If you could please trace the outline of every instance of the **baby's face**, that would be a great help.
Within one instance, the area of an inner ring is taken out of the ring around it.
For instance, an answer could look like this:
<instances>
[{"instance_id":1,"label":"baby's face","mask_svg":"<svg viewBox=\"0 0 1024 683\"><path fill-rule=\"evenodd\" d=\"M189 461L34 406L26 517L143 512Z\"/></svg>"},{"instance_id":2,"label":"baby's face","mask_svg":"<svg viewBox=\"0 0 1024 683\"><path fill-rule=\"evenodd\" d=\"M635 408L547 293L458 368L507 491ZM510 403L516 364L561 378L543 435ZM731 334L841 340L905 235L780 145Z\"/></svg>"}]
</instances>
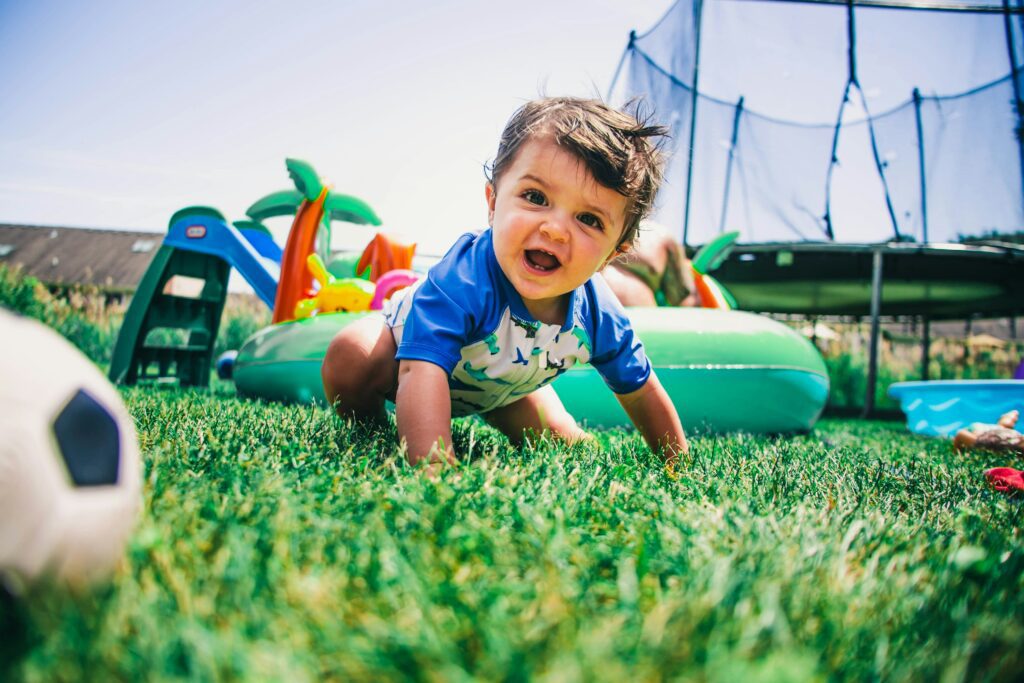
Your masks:
<instances>
[{"instance_id":1,"label":"baby's face","mask_svg":"<svg viewBox=\"0 0 1024 683\"><path fill-rule=\"evenodd\" d=\"M495 188L488 184L486 192L497 260L504 273L521 296L528 310L536 319L549 323L563 323L565 316L565 295L584 283L613 257L623 232L627 200L623 195L598 183L582 161L547 138L535 138L524 143L511 165L504 171Z\"/></svg>"}]
</instances>

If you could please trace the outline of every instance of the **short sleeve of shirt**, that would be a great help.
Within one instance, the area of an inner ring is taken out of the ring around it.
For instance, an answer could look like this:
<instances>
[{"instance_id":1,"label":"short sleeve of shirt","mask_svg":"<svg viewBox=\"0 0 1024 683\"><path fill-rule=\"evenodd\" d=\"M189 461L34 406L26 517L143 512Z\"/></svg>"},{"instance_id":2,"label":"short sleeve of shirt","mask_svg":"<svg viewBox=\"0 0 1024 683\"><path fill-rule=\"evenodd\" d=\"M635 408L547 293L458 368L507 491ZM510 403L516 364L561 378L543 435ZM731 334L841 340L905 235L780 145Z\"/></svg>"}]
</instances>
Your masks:
<instances>
[{"instance_id":1,"label":"short sleeve of shirt","mask_svg":"<svg viewBox=\"0 0 1024 683\"><path fill-rule=\"evenodd\" d=\"M597 273L586 286L593 288L591 295L595 305L592 314L596 319L594 326L594 352L590 361L612 391L618 394L626 394L637 390L647 382L652 370L651 365L642 343L634 331L631 323L623 308L601 276Z\"/></svg>"},{"instance_id":2,"label":"short sleeve of shirt","mask_svg":"<svg viewBox=\"0 0 1024 683\"><path fill-rule=\"evenodd\" d=\"M479 304L473 284L478 281L475 259L469 256L474 235L463 235L445 257L432 269L424 280L401 304L409 307L404 323L401 340L395 359L422 360L436 364L450 374L460 358L461 350L477 324Z\"/></svg>"}]
</instances>

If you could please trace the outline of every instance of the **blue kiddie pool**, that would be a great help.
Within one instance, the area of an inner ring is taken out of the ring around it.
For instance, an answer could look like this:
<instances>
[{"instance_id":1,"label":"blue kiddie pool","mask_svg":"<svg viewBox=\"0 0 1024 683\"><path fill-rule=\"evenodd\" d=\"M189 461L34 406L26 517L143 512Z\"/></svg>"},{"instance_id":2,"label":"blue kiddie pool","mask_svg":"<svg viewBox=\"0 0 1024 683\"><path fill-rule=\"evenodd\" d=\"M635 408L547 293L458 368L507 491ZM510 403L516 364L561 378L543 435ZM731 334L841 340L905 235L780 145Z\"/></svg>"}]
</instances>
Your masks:
<instances>
[{"instance_id":1,"label":"blue kiddie pool","mask_svg":"<svg viewBox=\"0 0 1024 683\"><path fill-rule=\"evenodd\" d=\"M921 381L893 383L888 390L888 395L900 401L901 407L907 418L907 426L913 432L929 436L952 437L959 430L977 422L994 424L1002 414L1015 409L1024 413L1024 380L943 380L939 381Z\"/></svg>"}]
</instances>

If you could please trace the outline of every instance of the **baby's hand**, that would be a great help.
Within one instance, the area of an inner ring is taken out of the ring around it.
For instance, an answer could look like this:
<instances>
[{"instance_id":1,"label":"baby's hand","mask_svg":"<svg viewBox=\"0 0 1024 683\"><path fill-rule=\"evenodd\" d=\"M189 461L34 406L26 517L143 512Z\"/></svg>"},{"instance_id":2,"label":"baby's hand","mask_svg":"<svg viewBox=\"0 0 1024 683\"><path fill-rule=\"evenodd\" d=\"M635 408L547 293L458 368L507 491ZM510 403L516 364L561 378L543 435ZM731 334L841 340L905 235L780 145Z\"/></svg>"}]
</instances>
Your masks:
<instances>
[{"instance_id":1,"label":"baby's hand","mask_svg":"<svg viewBox=\"0 0 1024 683\"><path fill-rule=\"evenodd\" d=\"M461 472L454 468L453 464L441 461L434 461L423 466L423 474L431 480L436 482L441 480L443 472L448 471L446 477L451 482L458 482L461 478Z\"/></svg>"},{"instance_id":2,"label":"baby's hand","mask_svg":"<svg viewBox=\"0 0 1024 683\"><path fill-rule=\"evenodd\" d=\"M429 362L401 360L400 364L396 401L396 423L400 439L406 444L408 461L412 464L423 462L454 461L454 454L451 450L451 419L449 390L445 370Z\"/></svg>"}]
</instances>

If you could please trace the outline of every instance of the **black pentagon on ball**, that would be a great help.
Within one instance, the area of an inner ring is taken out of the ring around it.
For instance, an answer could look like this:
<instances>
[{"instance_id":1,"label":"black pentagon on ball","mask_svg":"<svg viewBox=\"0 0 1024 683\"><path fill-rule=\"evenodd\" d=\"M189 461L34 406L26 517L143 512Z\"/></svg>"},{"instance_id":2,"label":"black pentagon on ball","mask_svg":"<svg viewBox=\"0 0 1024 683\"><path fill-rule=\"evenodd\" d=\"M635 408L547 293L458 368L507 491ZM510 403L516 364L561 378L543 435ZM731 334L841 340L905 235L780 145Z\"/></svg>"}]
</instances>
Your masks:
<instances>
[{"instance_id":1,"label":"black pentagon on ball","mask_svg":"<svg viewBox=\"0 0 1024 683\"><path fill-rule=\"evenodd\" d=\"M72 480L76 486L83 487L113 485L117 483L120 459L120 435L118 425L106 408L83 390L79 390L63 409L54 422L53 429L60 451Z\"/></svg>"}]
</instances>

